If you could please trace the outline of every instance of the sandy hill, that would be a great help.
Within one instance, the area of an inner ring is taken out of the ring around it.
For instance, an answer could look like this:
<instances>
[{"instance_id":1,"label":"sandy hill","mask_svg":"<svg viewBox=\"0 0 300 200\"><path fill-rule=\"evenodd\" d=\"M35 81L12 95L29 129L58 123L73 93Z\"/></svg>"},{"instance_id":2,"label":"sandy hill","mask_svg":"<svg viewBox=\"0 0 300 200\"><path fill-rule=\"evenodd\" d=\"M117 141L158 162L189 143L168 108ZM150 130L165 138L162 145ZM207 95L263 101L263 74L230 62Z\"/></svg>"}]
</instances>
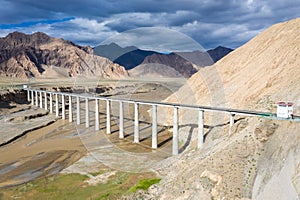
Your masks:
<instances>
[{"instance_id":1,"label":"sandy hill","mask_svg":"<svg viewBox=\"0 0 300 200\"><path fill-rule=\"evenodd\" d=\"M228 124L228 115L218 120L217 115L211 116L205 112L205 142L202 150L195 150L197 130L197 113L193 114L189 111L184 111L180 122L187 122L179 130L181 150L186 150L181 154L157 165L157 171L164 179L156 186L152 186L148 193L141 196L156 199L281 199L300 199L300 159L299 155L300 149L300 123L294 123L287 121L279 121L253 117L242 117L236 116L236 122L233 128L229 129ZM300 98L300 61L299 57L300 41L300 19L295 19L290 21L274 25L241 47L232 52L211 67L203 68L189 79L187 84L176 93L169 97L166 101L177 101L184 103L257 110L274 111L274 102L279 100L295 102L295 113L299 115ZM171 116L173 111L167 111Z\"/></svg>"},{"instance_id":2,"label":"sandy hill","mask_svg":"<svg viewBox=\"0 0 300 200\"><path fill-rule=\"evenodd\" d=\"M33 77L41 78L42 77L70 77L79 75L88 76L99 76L109 78L117 78L128 75L125 69L117 64L115 64L106 58L94 55L91 47L83 47L76 45L71 42L60 39L50 37L43 33L39 32L29 35L19 32L9 33L6 37L0 39L0 76L16 77L20 78Z\"/></svg>"},{"instance_id":3,"label":"sandy hill","mask_svg":"<svg viewBox=\"0 0 300 200\"><path fill-rule=\"evenodd\" d=\"M241 47L232 52L211 67L204 68L190 78L187 84L166 101L172 100L176 97L181 97L180 101L191 104L224 106L234 108L249 109L254 107L258 107L257 109L267 111L274 102L281 100L297 103L299 98L300 72L300 61L299 57L300 41L300 37L299 33L300 27L299 18L288 22L275 25L271 27ZM191 93L186 93L188 89ZM191 100L191 96L196 97ZM267 98L269 101L265 102Z\"/></svg>"}]
</instances>

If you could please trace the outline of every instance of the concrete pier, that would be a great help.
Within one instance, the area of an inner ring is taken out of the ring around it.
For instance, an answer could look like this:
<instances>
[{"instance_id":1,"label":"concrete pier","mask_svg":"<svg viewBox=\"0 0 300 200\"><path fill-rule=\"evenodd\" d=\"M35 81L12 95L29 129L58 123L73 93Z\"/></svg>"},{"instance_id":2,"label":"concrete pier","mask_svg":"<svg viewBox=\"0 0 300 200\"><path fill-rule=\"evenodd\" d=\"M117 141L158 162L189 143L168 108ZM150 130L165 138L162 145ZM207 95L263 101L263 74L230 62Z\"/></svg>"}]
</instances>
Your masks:
<instances>
[{"instance_id":1,"label":"concrete pier","mask_svg":"<svg viewBox=\"0 0 300 200\"><path fill-rule=\"evenodd\" d=\"M198 117L198 141L197 146L199 150L203 145L204 139L204 111L202 110L197 111L199 112Z\"/></svg>"},{"instance_id":2,"label":"concrete pier","mask_svg":"<svg viewBox=\"0 0 300 200\"><path fill-rule=\"evenodd\" d=\"M62 93L61 97L62 105L62 119L65 120L66 119L65 112L65 97Z\"/></svg>"},{"instance_id":3,"label":"concrete pier","mask_svg":"<svg viewBox=\"0 0 300 200\"><path fill-rule=\"evenodd\" d=\"M56 117L60 116L59 115L59 104L58 99L58 95L56 92L55 97L55 103Z\"/></svg>"},{"instance_id":4,"label":"concrete pier","mask_svg":"<svg viewBox=\"0 0 300 200\"><path fill-rule=\"evenodd\" d=\"M235 114L230 113L230 128L232 128L234 124L234 120Z\"/></svg>"},{"instance_id":5,"label":"concrete pier","mask_svg":"<svg viewBox=\"0 0 300 200\"><path fill-rule=\"evenodd\" d=\"M155 149L157 148L157 107L156 105L152 105L152 148Z\"/></svg>"},{"instance_id":6,"label":"concrete pier","mask_svg":"<svg viewBox=\"0 0 300 200\"><path fill-rule=\"evenodd\" d=\"M27 88L27 101L30 102L30 92Z\"/></svg>"},{"instance_id":7,"label":"concrete pier","mask_svg":"<svg viewBox=\"0 0 300 200\"><path fill-rule=\"evenodd\" d=\"M119 101L119 138L122 138L120 139L124 138L124 115L123 102L121 101Z\"/></svg>"},{"instance_id":8,"label":"concrete pier","mask_svg":"<svg viewBox=\"0 0 300 200\"><path fill-rule=\"evenodd\" d=\"M48 106L47 97L47 92L44 92L44 98L45 110L48 110Z\"/></svg>"},{"instance_id":9,"label":"concrete pier","mask_svg":"<svg viewBox=\"0 0 300 200\"><path fill-rule=\"evenodd\" d=\"M111 108L110 107L110 102L107 98L106 103L106 132L107 134L111 134L111 125L110 112Z\"/></svg>"},{"instance_id":10,"label":"concrete pier","mask_svg":"<svg viewBox=\"0 0 300 200\"><path fill-rule=\"evenodd\" d=\"M89 126L89 102L88 98L85 98L85 127L88 128Z\"/></svg>"},{"instance_id":11,"label":"concrete pier","mask_svg":"<svg viewBox=\"0 0 300 200\"><path fill-rule=\"evenodd\" d=\"M42 96L42 92L41 91L39 92L40 98L40 108L43 108L43 103Z\"/></svg>"},{"instance_id":12,"label":"concrete pier","mask_svg":"<svg viewBox=\"0 0 300 200\"><path fill-rule=\"evenodd\" d=\"M173 136L172 153L174 155L178 155L179 151L179 146L178 142L179 144L178 128L178 107L175 106L174 109L173 127Z\"/></svg>"},{"instance_id":13,"label":"concrete pier","mask_svg":"<svg viewBox=\"0 0 300 200\"><path fill-rule=\"evenodd\" d=\"M34 93L32 89L31 92L31 105L34 105Z\"/></svg>"},{"instance_id":14,"label":"concrete pier","mask_svg":"<svg viewBox=\"0 0 300 200\"><path fill-rule=\"evenodd\" d=\"M134 143L139 143L139 114L138 107L139 109L139 104L135 102L134 105Z\"/></svg>"},{"instance_id":15,"label":"concrete pier","mask_svg":"<svg viewBox=\"0 0 300 200\"><path fill-rule=\"evenodd\" d=\"M68 106L69 110L69 122L72 122L73 120L72 105L72 98L70 94L69 96L68 102L69 104L69 108Z\"/></svg>"},{"instance_id":16,"label":"concrete pier","mask_svg":"<svg viewBox=\"0 0 300 200\"><path fill-rule=\"evenodd\" d=\"M39 104L38 103L38 93L39 92L35 91L35 104L37 108Z\"/></svg>"},{"instance_id":17,"label":"concrete pier","mask_svg":"<svg viewBox=\"0 0 300 200\"><path fill-rule=\"evenodd\" d=\"M98 131L99 129L99 122L100 124L99 117L99 104L98 99L95 99L95 130Z\"/></svg>"},{"instance_id":18,"label":"concrete pier","mask_svg":"<svg viewBox=\"0 0 300 200\"><path fill-rule=\"evenodd\" d=\"M77 106L76 113L76 119L77 125L80 125L80 100L79 96L76 96L76 106L77 104L76 108Z\"/></svg>"},{"instance_id":19,"label":"concrete pier","mask_svg":"<svg viewBox=\"0 0 300 200\"><path fill-rule=\"evenodd\" d=\"M48 94L50 95L50 100L49 105L50 109L50 113L53 113L53 97L52 93Z\"/></svg>"}]
</instances>

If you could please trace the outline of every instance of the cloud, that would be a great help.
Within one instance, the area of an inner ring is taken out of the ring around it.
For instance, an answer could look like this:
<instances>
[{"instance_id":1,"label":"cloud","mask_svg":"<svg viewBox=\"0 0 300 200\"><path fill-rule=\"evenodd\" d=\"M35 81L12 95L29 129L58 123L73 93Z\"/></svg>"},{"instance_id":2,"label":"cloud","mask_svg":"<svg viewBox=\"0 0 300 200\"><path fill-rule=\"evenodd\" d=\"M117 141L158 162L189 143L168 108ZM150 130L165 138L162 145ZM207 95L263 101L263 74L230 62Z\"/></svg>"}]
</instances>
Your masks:
<instances>
[{"instance_id":1,"label":"cloud","mask_svg":"<svg viewBox=\"0 0 300 200\"><path fill-rule=\"evenodd\" d=\"M40 31L44 32L53 37L63 38L67 40L70 40L82 45L86 45L95 46L99 44L100 42L117 33L116 31L111 30L102 23L100 23L95 20L91 20L83 18L77 18L69 20L53 23L48 24L42 23L34 23L27 27L17 25L11 28L0 29L0 36L4 37L9 33L13 31L18 31L23 32L29 34Z\"/></svg>"},{"instance_id":2,"label":"cloud","mask_svg":"<svg viewBox=\"0 0 300 200\"><path fill-rule=\"evenodd\" d=\"M201 51L205 49L196 41L186 35L174 30L169 29L165 28L153 27L148 27L146 28L139 28L126 31L120 34L115 35L112 37L106 40L101 44L109 44L113 42L118 44L123 47L129 46L131 45L136 46L145 50L152 50L162 52L194 51L197 50Z\"/></svg>"},{"instance_id":3,"label":"cloud","mask_svg":"<svg viewBox=\"0 0 300 200\"><path fill-rule=\"evenodd\" d=\"M0 0L0 17L1 21L0 32L1 36L15 30L21 31L29 33L36 31L43 31L54 37L62 37L79 44L92 46L97 44L109 37L129 30L144 27L162 27L183 33L191 37L201 44L206 48L211 48L221 45L235 48L243 44L256 35L271 25L280 22L299 17L300 2L293 0L250 0L242 1L230 0L226 1L216 0L142 0L144 1L136 0L127 1L121 0L91 0L87 1L75 0L53 0L49 1L25 0L11 1L13 0Z\"/></svg>"}]
</instances>

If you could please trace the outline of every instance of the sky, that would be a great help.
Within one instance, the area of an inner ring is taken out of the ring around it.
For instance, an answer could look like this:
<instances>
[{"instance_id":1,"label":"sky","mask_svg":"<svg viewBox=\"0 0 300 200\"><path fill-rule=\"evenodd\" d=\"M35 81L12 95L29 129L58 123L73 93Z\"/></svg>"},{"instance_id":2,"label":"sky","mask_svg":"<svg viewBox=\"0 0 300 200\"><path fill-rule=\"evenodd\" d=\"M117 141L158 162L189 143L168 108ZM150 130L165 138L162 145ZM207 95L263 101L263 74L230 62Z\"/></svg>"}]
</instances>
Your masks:
<instances>
[{"instance_id":1,"label":"sky","mask_svg":"<svg viewBox=\"0 0 300 200\"><path fill-rule=\"evenodd\" d=\"M70 0L0 0L0 37L5 37L9 32L18 31L30 34L36 32L43 32L53 37L63 38L80 45L89 45L93 47L106 41L113 37L120 39L120 35L136 30L135 34L141 30L170 30L163 33L164 37L155 36L155 40L151 39L151 45L155 46L163 44L167 38L169 42L179 40L178 35L183 34L206 49L210 49L219 46L225 46L231 48L236 48L242 45L261 32L273 24L300 17L300 0L182 0ZM139 37L144 38L145 31ZM176 32L180 34L171 34Z\"/></svg>"}]
</instances>

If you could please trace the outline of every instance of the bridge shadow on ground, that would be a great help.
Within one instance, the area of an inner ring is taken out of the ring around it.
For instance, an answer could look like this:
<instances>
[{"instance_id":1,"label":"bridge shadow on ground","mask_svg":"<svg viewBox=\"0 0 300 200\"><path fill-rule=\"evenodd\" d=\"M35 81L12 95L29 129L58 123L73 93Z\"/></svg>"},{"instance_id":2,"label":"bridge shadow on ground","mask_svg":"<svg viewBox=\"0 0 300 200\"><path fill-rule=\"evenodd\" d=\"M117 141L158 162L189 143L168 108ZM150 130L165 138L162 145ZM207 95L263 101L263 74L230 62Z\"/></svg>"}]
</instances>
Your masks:
<instances>
[{"instance_id":1,"label":"bridge shadow on ground","mask_svg":"<svg viewBox=\"0 0 300 200\"><path fill-rule=\"evenodd\" d=\"M192 141L192 136L195 129L198 129L198 124L185 124L187 125L183 125L179 126L179 130L180 129L184 128L187 127L191 128L189 130L188 136L185 142L181 148L180 146L179 153L181 153L186 150L191 143ZM214 129L220 127L229 126L230 124L230 122L225 122L227 123L223 123L211 126L209 125L204 125L204 129L208 129L206 130L208 131L204 132L203 141L205 143L207 139L207 137L211 134ZM235 120L235 123L244 119L246 118L242 117L240 118ZM172 139L171 137L170 139Z\"/></svg>"}]
</instances>

